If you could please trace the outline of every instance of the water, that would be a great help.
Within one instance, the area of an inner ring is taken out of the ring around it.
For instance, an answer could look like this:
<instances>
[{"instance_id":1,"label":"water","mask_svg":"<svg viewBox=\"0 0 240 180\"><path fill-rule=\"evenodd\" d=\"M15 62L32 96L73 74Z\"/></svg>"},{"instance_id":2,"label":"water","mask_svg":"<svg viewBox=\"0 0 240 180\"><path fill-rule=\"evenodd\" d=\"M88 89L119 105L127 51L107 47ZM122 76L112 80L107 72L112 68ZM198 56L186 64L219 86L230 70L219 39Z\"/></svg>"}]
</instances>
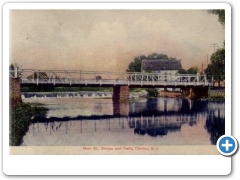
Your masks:
<instances>
[{"instance_id":1,"label":"water","mask_svg":"<svg viewBox=\"0 0 240 180\"><path fill-rule=\"evenodd\" d=\"M119 104L113 103L111 98L107 97L108 96L91 98L83 95L81 96L61 95L57 96L41 95L37 94L33 95L25 95L22 101L27 102L40 103L39 106L43 106L48 108L46 117L37 117L30 126L29 130L25 136L23 145L30 146L86 146L90 145L101 146L144 146L150 145L154 146L165 145L214 145L219 137L225 133L225 113L224 102L195 101L186 99L164 98L161 97L156 99L139 98L135 103L123 103Z\"/></svg>"}]
</instances>

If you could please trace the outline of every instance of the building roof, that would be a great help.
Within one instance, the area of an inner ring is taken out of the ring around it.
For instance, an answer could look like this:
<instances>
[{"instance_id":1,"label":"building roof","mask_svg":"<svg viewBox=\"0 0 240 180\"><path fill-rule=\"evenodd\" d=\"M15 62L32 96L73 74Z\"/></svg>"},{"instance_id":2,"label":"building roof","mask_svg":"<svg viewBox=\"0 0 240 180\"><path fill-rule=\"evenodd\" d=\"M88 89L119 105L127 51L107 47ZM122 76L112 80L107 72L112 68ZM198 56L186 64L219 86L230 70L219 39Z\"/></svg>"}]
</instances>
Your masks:
<instances>
[{"instance_id":1,"label":"building roof","mask_svg":"<svg viewBox=\"0 0 240 180\"><path fill-rule=\"evenodd\" d=\"M148 60L150 59L145 59L143 60L142 61L142 70L145 71L152 71L169 70L177 70L182 69L181 62L181 60L176 60L160 59L154 59Z\"/></svg>"}]
</instances>

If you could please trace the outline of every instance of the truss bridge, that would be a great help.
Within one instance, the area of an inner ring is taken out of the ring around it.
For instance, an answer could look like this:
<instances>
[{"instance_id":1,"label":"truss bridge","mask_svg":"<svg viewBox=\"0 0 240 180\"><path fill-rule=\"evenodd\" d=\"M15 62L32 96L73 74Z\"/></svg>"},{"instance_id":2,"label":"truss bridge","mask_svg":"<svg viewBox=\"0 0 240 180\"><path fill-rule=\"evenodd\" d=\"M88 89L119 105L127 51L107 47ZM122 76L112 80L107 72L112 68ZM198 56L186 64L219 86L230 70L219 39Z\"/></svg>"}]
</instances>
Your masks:
<instances>
[{"instance_id":1,"label":"truss bridge","mask_svg":"<svg viewBox=\"0 0 240 180\"><path fill-rule=\"evenodd\" d=\"M213 85L207 80L206 75L194 74L173 74L153 73L131 72L114 72L92 71L68 70L47 70L25 69L19 69L15 68L15 70L10 70L9 74L10 78L15 79L20 84L19 88L20 90L20 86L75 86L79 87L83 86L98 87L113 87L113 100L120 101L129 99L129 87L156 88L180 88L183 93L190 95L190 97L197 97L206 96L208 92L208 87Z\"/></svg>"},{"instance_id":2,"label":"truss bridge","mask_svg":"<svg viewBox=\"0 0 240 180\"><path fill-rule=\"evenodd\" d=\"M210 86L213 84L207 81L206 75L194 74L170 74L152 73L130 72L112 72L90 71L64 70L45 70L23 69L19 69L17 70L12 70L9 75L13 78L16 77L20 78L20 84L24 86L33 85L37 85L41 84L46 85L65 86L69 85L70 86L78 85L76 86L108 86L112 87L117 85L121 85L133 87L169 87L206 86Z\"/></svg>"}]
</instances>

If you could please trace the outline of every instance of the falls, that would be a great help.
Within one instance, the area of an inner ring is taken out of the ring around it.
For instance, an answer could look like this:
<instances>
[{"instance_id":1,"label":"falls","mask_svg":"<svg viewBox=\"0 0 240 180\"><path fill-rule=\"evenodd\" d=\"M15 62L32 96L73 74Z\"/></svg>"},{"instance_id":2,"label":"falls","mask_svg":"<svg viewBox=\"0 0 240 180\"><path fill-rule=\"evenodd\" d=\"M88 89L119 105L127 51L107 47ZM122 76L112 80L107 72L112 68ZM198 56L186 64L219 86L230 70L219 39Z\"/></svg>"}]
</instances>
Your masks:
<instances>
[{"instance_id":1,"label":"falls","mask_svg":"<svg viewBox=\"0 0 240 180\"><path fill-rule=\"evenodd\" d=\"M46 92L42 93L38 92L25 92L20 94L22 99L29 98L110 98L112 97L112 93L110 92Z\"/></svg>"}]
</instances>

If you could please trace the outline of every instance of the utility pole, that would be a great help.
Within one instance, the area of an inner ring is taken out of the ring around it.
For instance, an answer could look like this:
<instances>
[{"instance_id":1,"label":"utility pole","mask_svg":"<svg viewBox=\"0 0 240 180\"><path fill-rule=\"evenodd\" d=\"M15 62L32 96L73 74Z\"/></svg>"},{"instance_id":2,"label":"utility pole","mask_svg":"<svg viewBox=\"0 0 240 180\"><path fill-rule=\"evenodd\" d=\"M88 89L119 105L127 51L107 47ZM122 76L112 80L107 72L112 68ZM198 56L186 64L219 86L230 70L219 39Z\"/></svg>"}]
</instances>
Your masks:
<instances>
[{"instance_id":1,"label":"utility pole","mask_svg":"<svg viewBox=\"0 0 240 180\"><path fill-rule=\"evenodd\" d=\"M214 49L214 54L217 46L218 47L219 47L218 44L215 43L211 44L210 48L211 47L215 48Z\"/></svg>"}]
</instances>

